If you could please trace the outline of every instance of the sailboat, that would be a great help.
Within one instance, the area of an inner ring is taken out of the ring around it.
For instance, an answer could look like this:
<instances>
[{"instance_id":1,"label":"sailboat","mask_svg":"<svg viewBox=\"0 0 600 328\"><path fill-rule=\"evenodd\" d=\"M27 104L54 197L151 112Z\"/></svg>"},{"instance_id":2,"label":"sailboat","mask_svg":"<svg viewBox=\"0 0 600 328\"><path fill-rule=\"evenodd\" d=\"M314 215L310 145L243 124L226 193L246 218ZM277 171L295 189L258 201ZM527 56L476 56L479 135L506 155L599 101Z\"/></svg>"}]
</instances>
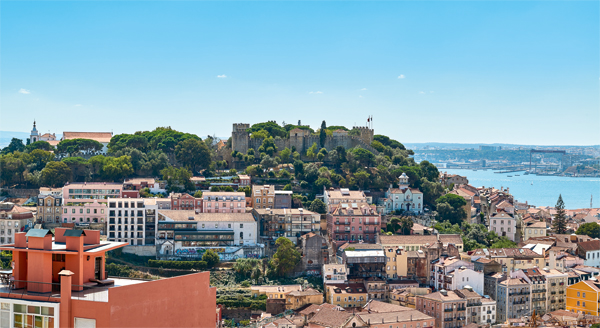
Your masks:
<instances>
[{"instance_id":1,"label":"sailboat","mask_svg":"<svg viewBox=\"0 0 600 328\"><path fill-rule=\"evenodd\" d=\"M531 182L531 185L533 185L533 182Z\"/></svg>"}]
</instances>

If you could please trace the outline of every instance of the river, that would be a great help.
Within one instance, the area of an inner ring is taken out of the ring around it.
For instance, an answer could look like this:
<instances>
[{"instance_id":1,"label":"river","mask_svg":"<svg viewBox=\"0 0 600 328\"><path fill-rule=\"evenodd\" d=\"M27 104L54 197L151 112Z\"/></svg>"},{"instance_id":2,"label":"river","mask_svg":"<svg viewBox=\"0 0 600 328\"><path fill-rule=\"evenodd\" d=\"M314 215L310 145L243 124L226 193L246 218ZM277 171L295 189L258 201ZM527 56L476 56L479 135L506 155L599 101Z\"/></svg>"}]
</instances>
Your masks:
<instances>
[{"instance_id":1,"label":"river","mask_svg":"<svg viewBox=\"0 0 600 328\"><path fill-rule=\"evenodd\" d=\"M471 185L477 187L496 187L494 188L506 187L510 188L509 192L520 202L528 201L529 204L537 206L555 206L560 193L567 209L590 208L590 199L593 194L593 207L600 207L600 178L580 178L553 176L523 175L525 172L517 172L497 174L492 170L487 170L443 169L439 168L440 171L467 177Z\"/></svg>"}]
</instances>

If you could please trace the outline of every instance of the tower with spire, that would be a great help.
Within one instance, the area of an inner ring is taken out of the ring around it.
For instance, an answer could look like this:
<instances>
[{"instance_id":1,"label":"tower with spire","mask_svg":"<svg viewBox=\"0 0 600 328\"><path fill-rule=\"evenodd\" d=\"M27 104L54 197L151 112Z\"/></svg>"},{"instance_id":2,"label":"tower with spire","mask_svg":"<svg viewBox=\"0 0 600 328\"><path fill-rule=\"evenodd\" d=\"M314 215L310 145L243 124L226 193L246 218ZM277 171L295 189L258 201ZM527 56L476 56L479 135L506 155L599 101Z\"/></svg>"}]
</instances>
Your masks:
<instances>
[{"instance_id":1,"label":"tower with spire","mask_svg":"<svg viewBox=\"0 0 600 328\"><path fill-rule=\"evenodd\" d=\"M38 131L36 127L36 121L34 120L33 124L33 128L31 132L30 139L30 143L35 143L33 142L39 141L39 136Z\"/></svg>"}]
</instances>

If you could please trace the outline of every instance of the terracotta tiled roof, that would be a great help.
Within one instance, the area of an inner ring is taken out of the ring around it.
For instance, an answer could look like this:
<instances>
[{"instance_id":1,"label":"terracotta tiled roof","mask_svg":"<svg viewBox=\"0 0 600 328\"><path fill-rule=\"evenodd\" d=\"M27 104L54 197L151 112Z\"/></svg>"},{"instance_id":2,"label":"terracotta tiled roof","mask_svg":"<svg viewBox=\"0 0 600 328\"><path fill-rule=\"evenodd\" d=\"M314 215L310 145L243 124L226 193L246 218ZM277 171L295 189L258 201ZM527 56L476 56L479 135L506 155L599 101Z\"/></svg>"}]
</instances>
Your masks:
<instances>
[{"instance_id":1,"label":"terracotta tiled roof","mask_svg":"<svg viewBox=\"0 0 600 328\"><path fill-rule=\"evenodd\" d=\"M592 241L580 242L578 245L585 251L595 251L600 250L600 240L590 240Z\"/></svg>"},{"instance_id":2,"label":"terracotta tiled roof","mask_svg":"<svg viewBox=\"0 0 600 328\"><path fill-rule=\"evenodd\" d=\"M317 313L314 317L309 320L309 323L317 324L322 326L335 328L343 326L347 322L355 315L346 311L341 311L336 309L324 308Z\"/></svg>"},{"instance_id":3,"label":"terracotta tiled roof","mask_svg":"<svg viewBox=\"0 0 600 328\"><path fill-rule=\"evenodd\" d=\"M397 312L381 313L363 313L357 314L363 321L367 323L371 322L379 324L384 323L396 323L412 321L417 320L434 320L434 318L419 311L411 308L406 308L409 310Z\"/></svg>"},{"instance_id":4,"label":"terracotta tiled roof","mask_svg":"<svg viewBox=\"0 0 600 328\"><path fill-rule=\"evenodd\" d=\"M112 132L63 132L63 140L78 139L89 139L97 141L101 143L109 143L112 137Z\"/></svg>"},{"instance_id":5,"label":"terracotta tiled roof","mask_svg":"<svg viewBox=\"0 0 600 328\"><path fill-rule=\"evenodd\" d=\"M373 313L377 313L396 312L413 310L413 309L406 307L389 303L387 303L375 300L371 300L364 306L363 307L364 310L368 310Z\"/></svg>"}]
</instances>

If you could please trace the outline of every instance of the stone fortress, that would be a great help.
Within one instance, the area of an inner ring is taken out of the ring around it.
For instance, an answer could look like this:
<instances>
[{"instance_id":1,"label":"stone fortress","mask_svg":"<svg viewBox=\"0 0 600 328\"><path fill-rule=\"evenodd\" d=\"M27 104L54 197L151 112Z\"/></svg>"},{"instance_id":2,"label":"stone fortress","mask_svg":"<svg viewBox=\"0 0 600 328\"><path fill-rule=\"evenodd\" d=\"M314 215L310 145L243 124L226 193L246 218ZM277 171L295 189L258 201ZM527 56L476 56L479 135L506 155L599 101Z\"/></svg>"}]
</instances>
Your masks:
<instances>
[{"instance_id":1,"label":"stone fortress","mask_svg":"<svg viewBox=\"0 0 600 328\"><path fill-rule=\"evenodd\" d=\"M371 146L374 136L374 130L368 127L352 127L360 132L359 136L354 136L348 135L348 131L340 130L333 131L332 136L327 136L323 147L329 151L335 149L338 145L348 149L359 146L370 151L375 154L380 153ZM289 133L289 138L284 139L279 137L273 138L279 152L287 147L291 150L293 148L301 154L305 154L308 149L315 143L320 150L320 140L319 135L312 135L309 130L294 128ZM248 131L250 124L244 123L234 123L232 134L232 150L245 154L251 148L257 151L262 144L264 139L260 138L251 139Z\"/></svg>"}]
</instances>

